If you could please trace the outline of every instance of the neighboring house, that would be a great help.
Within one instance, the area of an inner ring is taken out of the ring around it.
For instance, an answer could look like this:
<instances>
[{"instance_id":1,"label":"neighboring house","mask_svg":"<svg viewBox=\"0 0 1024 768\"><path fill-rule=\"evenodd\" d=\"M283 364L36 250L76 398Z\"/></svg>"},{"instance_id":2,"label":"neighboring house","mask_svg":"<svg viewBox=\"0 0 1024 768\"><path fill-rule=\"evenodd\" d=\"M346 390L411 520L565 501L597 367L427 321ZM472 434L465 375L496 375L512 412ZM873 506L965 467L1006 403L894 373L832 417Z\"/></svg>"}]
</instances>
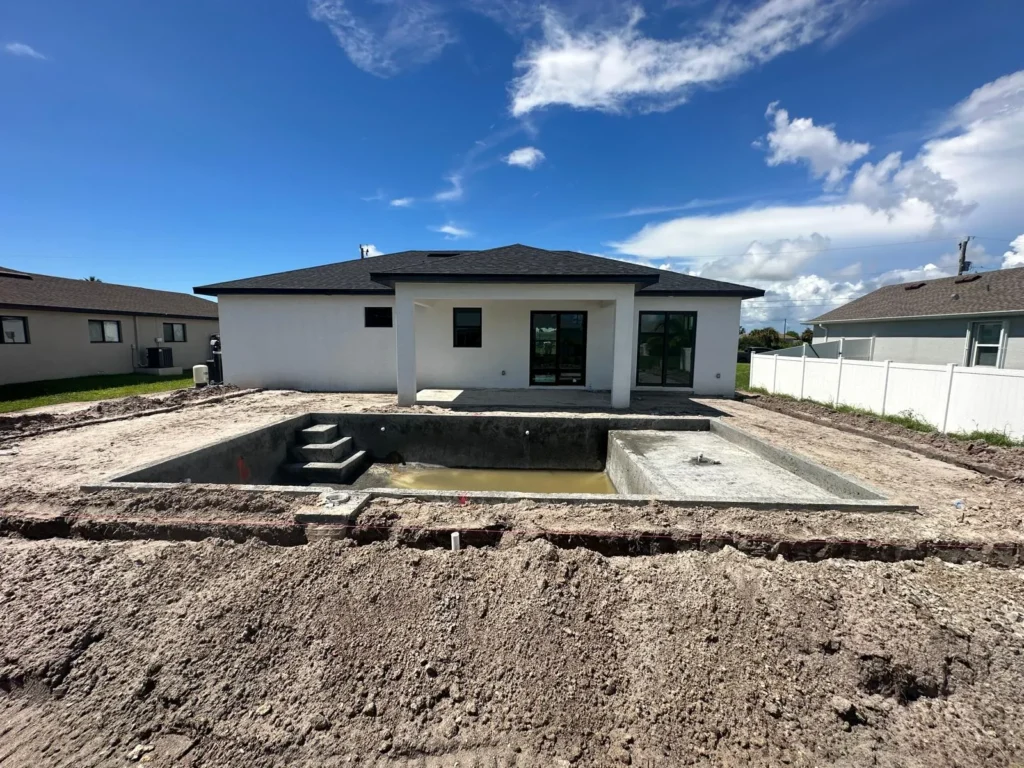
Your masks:
<instances>
[{"instance_id":1,"label":"neighboring house","mask_svg":"<svg viewBox=\"0 0 1024 768\"><path fill-rule=\"evenodd\" d=\"M199 287L195 292L219 297L225 381L241 385L335 391L397 392L400 404L414 403L418 388L486 388L569 387L610 390L613 406L628 407L631 389L675 389L685 393L731 396L734 392L736 343L742 299L764 295L761 290L579 253L514 245L481 251L409 251Z\"/></svg>"},{"instance_id":2,"label":"neighboring house","mask_svg":"<svg viewBox=\"0 0 1024 768\"><path fill-rule=\"evenodd\" d=\"M217 304L191 295L90 281L47 276L0 268L0 384L93 375L156 371L147 368L146 349L154 346L171 348L174 368L187 368L206 361L210 354L210 337L218 331Z\"/></svg>"},{"instance_id":3,"label":"neighboring house","mask_svg":"<svg viewBox=\"0 0 1024 768\"><path fill-rule=\"evenodd\" d=\"M814 324L815 343L854 339L871 339L869 359L924 364L949 364L1024 369L1024 268L1014 268L883 287L852 302L806 322Z\"/></svg>"}]
</instances>

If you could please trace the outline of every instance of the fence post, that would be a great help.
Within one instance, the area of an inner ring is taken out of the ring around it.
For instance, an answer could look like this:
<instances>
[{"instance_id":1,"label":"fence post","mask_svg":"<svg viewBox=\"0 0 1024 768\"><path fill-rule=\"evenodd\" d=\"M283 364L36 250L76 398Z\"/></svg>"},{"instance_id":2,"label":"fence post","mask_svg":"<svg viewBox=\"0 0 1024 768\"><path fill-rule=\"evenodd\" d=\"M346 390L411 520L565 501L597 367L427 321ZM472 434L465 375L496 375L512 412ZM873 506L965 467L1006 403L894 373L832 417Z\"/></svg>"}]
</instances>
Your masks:
<instances>
[{"instance_id":1,"label":"fence post","mask_svg":"<svg viewBox=\"0 0 1024 768\"><path fill-rule=\"evenodd\" d=\"M885 360L884 363L883 388L880 414L884 416L886 413L887 393L891 360Z\"/></svg>"},{"instance_id":2,"label":"fence post","mask_svg":"<svg viewBox=\"0 0 1024 768\"><path fill-rule=\"evenodd\" d=\"M951 363L947 365L947 381L944 407L942 420L939 428L940 432L946 433L947 429L948 418L954 374L956 365Z\"/></svg>"},{"instance_id":3,"label":"fence post","mask_svg":"<svg viewBox=\"0 0 1024 768\"><path fill-rule=\"evenodd\" d=\"M799 392L799 400L804 399L804 392L805 384L804 386L806 371L807 349L807 343L805 342L802 347L801 372L801 378Z\"/></svg>"},{"instance_id":4,"label":"fence post","mask_svg":"<svg viewBox=\"0 0 1024 768\"><path fill-rule=\"evenodd\" d=\"M773 395L776 391L777 369L779 356L776 354L772 356L773 358L773 375L771 392Z\"/></svg>"},{"instance_id":5,"label":"fence post","mask_svg":"<svg viewBox=\"0 0 1024 768\"><path fill-rule=\"evenodd\" d=\"M843 367L843 358L841 354L838 358L837 374L837 378L834 401L835 406L840 404L840 396L841 382Z\"/></svg>"}]
</instances>

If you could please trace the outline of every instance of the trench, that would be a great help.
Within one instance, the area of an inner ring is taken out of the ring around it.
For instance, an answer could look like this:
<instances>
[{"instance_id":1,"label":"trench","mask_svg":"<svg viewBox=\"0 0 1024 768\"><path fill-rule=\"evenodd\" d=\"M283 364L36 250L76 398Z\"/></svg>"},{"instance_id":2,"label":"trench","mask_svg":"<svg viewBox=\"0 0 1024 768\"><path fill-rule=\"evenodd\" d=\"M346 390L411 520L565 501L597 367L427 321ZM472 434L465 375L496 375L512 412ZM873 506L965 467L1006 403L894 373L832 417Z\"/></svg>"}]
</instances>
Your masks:
<instances>
[{"instance_id":1,"label":"trench","mask_svg":"<svg viewBox=\"0 0 1024 768\"><path fill-rule=\"evenodd\" d=\"M608 557L649 557L690 552L715 553L729 546L750 557L776 558L780 556L788 561L819 562L831 559L885 562L917 561L933 557L952 564L981 564L1004 569L1024 566L1024 545L1012 542L973 544L964 542L931 540L907 543L866 540L789 539L778 537L754 537L738 533L716 533L664 534L634 531L589 531L515 530L503 525L471 528L453 526L423 527L405 526L398 520L371 524L325 525L264 522L228 522L61 518L0 518L0 536L33 540L76 539L98 542L103 541L159 540L181 542L220 538L240 543L253 538L273 546L303 546L327 533L328 538L349 539L358 547L387 542L400 547L419 549L450 549L452 532L459 532L462 547L487 550L507 548L540 538L563 550L586 549Z\"/></svg>"}]
</instances>

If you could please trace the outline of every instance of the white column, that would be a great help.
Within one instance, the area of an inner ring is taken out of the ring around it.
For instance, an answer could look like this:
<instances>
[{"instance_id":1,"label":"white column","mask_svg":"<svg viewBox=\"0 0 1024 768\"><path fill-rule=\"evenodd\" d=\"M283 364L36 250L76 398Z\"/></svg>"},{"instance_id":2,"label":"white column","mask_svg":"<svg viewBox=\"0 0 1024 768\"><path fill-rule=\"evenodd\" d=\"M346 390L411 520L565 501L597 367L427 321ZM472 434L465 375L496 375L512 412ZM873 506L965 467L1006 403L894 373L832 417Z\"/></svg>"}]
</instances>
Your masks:
<instances>
[{"instance_id":1,"label":"white column","mask_svg":"<svg viewBox=\"0 0 1024 768\"><path fill-rule=\"evenodd\" d=\"M394 315L396 339L396 364L398 404L402 406L415 405L417 393L416 376L415 313L415 308L411 292L399 284L396 288L395 309Z\"/></svg>"},{"instance_id":2,"label":"white column","mask_svg":"<svg viewBox=\"0 0 1024 768\"><path fill-rule=\"evenodd\" d=\"M634 326L634 293L631 286L624 294L615 300L615 320L613 336L613 347L611 405L615 408L629 408L630 399Z\"/></svg>"}]
</instances>

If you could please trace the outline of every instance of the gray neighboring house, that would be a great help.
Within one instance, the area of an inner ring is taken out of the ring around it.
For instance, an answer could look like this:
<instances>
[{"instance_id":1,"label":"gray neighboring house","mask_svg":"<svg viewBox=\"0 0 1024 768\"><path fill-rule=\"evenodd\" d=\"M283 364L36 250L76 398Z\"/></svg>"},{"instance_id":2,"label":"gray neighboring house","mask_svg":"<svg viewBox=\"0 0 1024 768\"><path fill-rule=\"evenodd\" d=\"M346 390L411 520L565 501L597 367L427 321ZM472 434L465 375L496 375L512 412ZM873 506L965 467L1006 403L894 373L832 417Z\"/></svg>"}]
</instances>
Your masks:
<instances>
[{"instance_id":1,"label":"gray neighboring house","mask_svg":"<svg viewBox=\"0 0 1024 768\"><path fill-rule=\"evenodd\" d=\"M218 332L218 304L187 294L21 272L0 267L0 384L103 374L138 373L168 373L202 363L210 356L210 336ZM173 369L155 369L147 367L146 349L158 346L172 349Z\"/></svg>"},{"instance_id":2,"label":"gray neighboring house","mask_svg":"<svg viewBox=\"0 0 1024 768\"><path fill-rule=\"evenodd\" d=\"M870 360L925 364L949 364L1016 369L1024 369L1024 268L1015 268L886 286L807 322L813 325L816 343L852 339L872 339Z\"/></svg>"}]
</instances>

